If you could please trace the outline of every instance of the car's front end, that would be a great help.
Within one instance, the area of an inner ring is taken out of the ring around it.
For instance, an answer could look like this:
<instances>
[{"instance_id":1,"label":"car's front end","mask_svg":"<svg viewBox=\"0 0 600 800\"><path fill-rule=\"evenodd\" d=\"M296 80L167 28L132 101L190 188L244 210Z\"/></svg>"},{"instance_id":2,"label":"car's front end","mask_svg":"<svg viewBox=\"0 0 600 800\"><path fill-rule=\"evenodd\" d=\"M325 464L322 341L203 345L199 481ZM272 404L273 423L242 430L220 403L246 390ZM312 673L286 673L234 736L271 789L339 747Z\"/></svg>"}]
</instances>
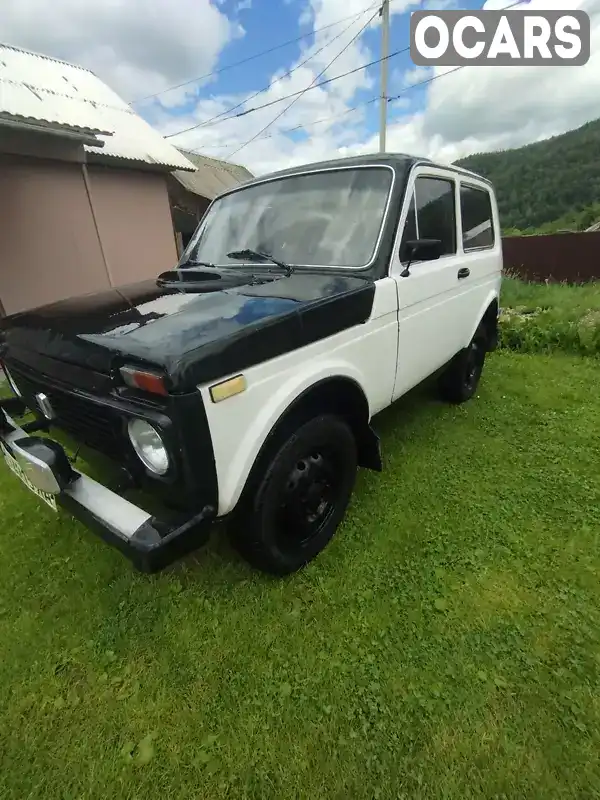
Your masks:
<instances>
[{"instance_id":1,"label":"car's front end","mask_svg":"<svg viewBox=\"0 0 600 800\"><path fill-rule=\"evenodd\" d=\"M2 363L12 395L0 401L0 445L9 467L52 508L63 506L127 555L143 571L156 571L186 551L197 548L207 537L210 523L216 514L217 490L212 445L200 392L169 392L163 373L129 362L102 372L85 364L52 357L23 347L24 339L41 341L39 324L36 332L33 327L9 329L3 348ZM73 357L73 349L63 340L63 355Z\"/></svg>"}]
</instances>

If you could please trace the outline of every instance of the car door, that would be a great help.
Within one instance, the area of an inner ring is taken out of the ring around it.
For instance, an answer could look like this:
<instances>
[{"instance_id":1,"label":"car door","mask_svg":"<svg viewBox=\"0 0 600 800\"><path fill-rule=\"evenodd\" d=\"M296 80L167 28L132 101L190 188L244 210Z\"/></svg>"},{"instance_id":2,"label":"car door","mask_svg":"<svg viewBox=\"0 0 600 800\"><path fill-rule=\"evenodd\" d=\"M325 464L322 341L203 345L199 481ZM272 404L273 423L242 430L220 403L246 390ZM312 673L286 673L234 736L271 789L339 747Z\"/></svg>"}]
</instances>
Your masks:
<instances>
[{"instance_id":1,"label":"car door","mask_svg":"<svg viewBox=\"0 0 600 800\"><path fill-rule=\"evenodd\" d=\"M468 277L462 281L462 317L465 328L462 335L464 347L469 342L474 332L475 327L493 298L499 296L502 262L502 245L496 201L489 184L472 176L461 176L459 178L459 250L462 254L462 268L468 271Z\"/></svg>"},{"instance_id":2,"label":"car door","mask_svg":"<svg viewBox=\"0 0 600 800\"><path fill-rule=\"evenodd\" d=\"M466 323L462 319L462 296L465 290L463 255L460 251L458 230L458 174L437 167L421 166L415 169L409 180L392 260L390 272L396 283L398 299L398 357L393 399L396 399L445 364L464 346L462 341ZM406 242L420 238L441 239L442 253L437 260L412 262L406 271L408 263Z\"/></svg>"}]
</instances>

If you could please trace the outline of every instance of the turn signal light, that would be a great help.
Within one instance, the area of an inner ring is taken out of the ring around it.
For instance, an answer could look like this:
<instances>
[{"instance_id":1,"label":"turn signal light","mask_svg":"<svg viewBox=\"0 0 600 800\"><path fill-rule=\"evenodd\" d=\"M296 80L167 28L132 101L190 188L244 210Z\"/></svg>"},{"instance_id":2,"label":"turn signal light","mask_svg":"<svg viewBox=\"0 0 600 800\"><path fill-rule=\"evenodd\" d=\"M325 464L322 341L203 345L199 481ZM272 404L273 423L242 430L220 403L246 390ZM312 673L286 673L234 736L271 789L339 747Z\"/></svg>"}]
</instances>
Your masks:
<instances>
[{"instance_id":1,"label":"turn signal light","mask_svg":"<svg viewBox=\"0 0 600 800\"><path fill-rule=\"evenodd\" d=\"M134 367L125 366L120 368L120 373L124 381L129 387L138 389L155 394L164 395L168 395L163 376L155 372L150 371Z\"/></svg>"},{"instance_id":2,"label":"turn signal light","mask_svg":"<svg viewBox=\"0 0 600 800\"><path fill-rule=\"evenodd\" d=\"M211 398L214 403L220 402L226 399L242 392L246 390L247 386L246 378L242 375L237 376L210 387L210 392Z\"/></svg>"}]
</instances>

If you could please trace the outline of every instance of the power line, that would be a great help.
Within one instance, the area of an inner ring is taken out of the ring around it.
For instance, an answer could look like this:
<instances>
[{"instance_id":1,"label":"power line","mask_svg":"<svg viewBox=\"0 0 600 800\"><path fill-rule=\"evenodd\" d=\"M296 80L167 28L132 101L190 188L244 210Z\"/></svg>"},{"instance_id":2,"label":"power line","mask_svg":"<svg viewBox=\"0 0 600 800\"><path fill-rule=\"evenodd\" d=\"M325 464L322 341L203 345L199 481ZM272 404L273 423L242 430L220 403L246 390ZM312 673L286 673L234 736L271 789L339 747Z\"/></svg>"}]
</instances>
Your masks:
<instances>
[{"instance_id":1,"label":"power line","mask_svg":"<svg viewBox=\"0 0 600 800\"><path fill-rule=\"evenodd\" d=\"M299 95L292 100L274 119L265 126L255 135L227 156L230 158L238 153L255 140L285 114L286 114L293 105L301 99L301 98L327 71L349 48L363 33L375 17L380 13L378 9L367 21L346 45L342 49L324 68L313 80L309 86Z\"/></svg>"},{"instance_id":2,"label":"power line","mask_svg":"<svg viewBox=\"0 0 600 800\"><path fill-rule=\"evenodd\" d=\"M359 11L318 28L253 55L232 63L223 66L201 76L192 78L154 93L130 101L130 105L136 104L162 95L169 92L206 79L245 64L252 61L329 29L350 19L354 19L358 17L379 5L379 2L366 7L361 11Z\"/></svg>"},{"instance_id":3,"label":"power line","mask_svg":"<svg viewBox=\"0 0 600 800\"><path fill-rule=\"evenodd\" d=\"M330 39L322 46L297 65L265 87L263 87L237 104L202 122L196 127L206 127L225 116L238 109L268 90L276 83L288 77L318 55L343 35L354 25L356 20L354 18L351 23L335 36ZM165 137L166 139L178 134L171 134Z\"/></svg>"},{"instance_id":4,"label":"power line","mask_svg":"<svg viewBox=\"0 0 600 800\"><path fill-rule=\"evenodd\" d=\"M363 65L333 78L328 79L319 83L313 84L302 90L298 91L256 107L248 109L238 114L216 120L215 122L221 122L242 117L246 115L271 106L277 103L293 97L299 97L303 95L308 91L327 85L357 72L363 70L380 63L386 59L380 58ZM372 104L381 98L377 96L363 103L358 104L340 114L312 122L279 131L274 134L270 134L260 139L267 139L279 134L289 133L327 121L345 116L361 107ZM462 65L443 73L431 77L422 81L412 84L397 95L387 98L388 103L393 102L399 99L407 92L419 86L425 85L445 76L462 69L468 65ZM169 138L194 130L207 124L208 123L199 123L195 125L164 137ZM390 59L394 57L410 50L410 46L394 51L385 58ZM525 0L518 0L501 9L503 12L522 4ZM228 143L221 145L202 145L203 148L210 147L227 147L234 143ZM275 121L287 111L290 106L288 106L281 115L278 115L264 130L271 126ZM376 15L375 13L369 20L361 30L358 35L367 27ZM251 140L256 141L262 131ZM199 149L189 151L193 153L199 153ZM240 151L236 149L229 157ZM370 9L366 8L362 13L364 13ZM245 147L249 142L243 145ZM354 41L353 39L348 46Z\"/></svg>"},{"instance_id":5,"label":"power line","mask_svg":"<svg viewBox=\"0 0 600 800\"><path fill-rule=\"evenodd\" d=\"M461 65L445 72L420 81L410 85L396 95L392 96L388 98L388 103L399 99L409 91L419 86L431 83L437 80L464 68L465 65Z\"/></svg>"},{"instance_id":6,"label":"power line","mask_svg":"<svg viewBox=\"0 0 600 800\"><path fill-rule=\"evenodd\" d=\"M260 137L256 140L263 140L285 134L290 133L330 121L341 118L362 107L372 104L380 99L379 95L356 105L338 114L316 120L289 128L279 129L273 133L268 134ZM231 142L202 144L201 148L192 149L188 152L200 154L202 149L213 148L223 148L234 147L242 143L241 140Z\"/></svg>"},{"instance_id":7,"label":"power line","mask_svg":"<svg viewBox=\"0 0 600 800\"><path fill-rule=\"evenodd\" d=\"M380 96L377 95L364 102L357 104L341 113L302 124L286 129L282 129L255 140L262 140L308 128L326 122L339 119L359 109L372 104L380 100ZM428 84L449 74L463 68L463 65L448 71L411 84L396 95L388 97L387 101L389 103L396 101L408 92L421 86ZM223 148L234 147L243 142L237 141L235 142L204 144L198 148L189 152L200 154L202 149L211 148Z\"/></svg>"},{"instance_id":8,"label":"power line","mask_svg":"<svg viewBox=\"0 0 600 800\"><path fill-rule=\"evenodd\" d=\"M327 79L309 87L246 110L242 112L228 117L224 117L214 123L215 124L229 120L239 118L279 103L291 98L305 94L306 92L332 83L382 62L385 59L379 58L332 78ZM204 123L199 123L166 136L163 138L171 138L201 127ZM402 53L407 52L410 48L406 47L395 51L388 55L386 59L390 59Z\"/></svg>"}]
</instances>

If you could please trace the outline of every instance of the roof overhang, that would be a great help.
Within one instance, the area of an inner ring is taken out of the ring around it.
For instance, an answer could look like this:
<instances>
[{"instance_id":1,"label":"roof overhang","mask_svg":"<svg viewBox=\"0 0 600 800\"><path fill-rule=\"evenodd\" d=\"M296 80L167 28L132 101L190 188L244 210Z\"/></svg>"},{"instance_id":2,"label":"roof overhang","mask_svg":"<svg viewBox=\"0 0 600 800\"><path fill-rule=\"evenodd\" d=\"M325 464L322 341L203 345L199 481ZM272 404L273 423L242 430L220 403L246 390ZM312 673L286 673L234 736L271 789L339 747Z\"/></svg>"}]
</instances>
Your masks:
<instances>
[{"instance_id":1,"label":"roof overhang","mask_svg":"<svg viewBox=\"0 0 600 800\"><path fill-rule=\"evenodd\" d=\"M147 161L114 153L108 149L102 150L96 149L103 146L104 142L85 143L95 149L89 149L86 145L86 161L91 164L98 164L115 167L133 168L137 170L158 172L168 174L172 174L176 171L196 171L191 163L189 167L177 166L156 161Z\"/></svg>"},{"instance_id":2,"label":"roof overhang","mask_svg":"<svg viewBox=\"0 0 600 800\"><path fill-rule=\"evenodd\" d=\"M89 129L75 128L63 124L4 114L0 114L0 126L11 129L56 136L78 142L85 145L92 145L96 147L104 147L104 140L97 138L99 134L111 136L111 132Z\"/></svg>"},{"instance_id":3,"label":"roof overhang","mask_svg":"<svg viewBox=\"0 0 600 800\"><path fill-rule=\"evenodd\" d=\"M194 169L192 173L178 169L172 173L172 178L187 192L207 200L211 201L223 193L233 189L253 179L252 173L239 165L216 159L183 149L179 149L180 153L193 165Z\"/></svg>"}]
</instances>

